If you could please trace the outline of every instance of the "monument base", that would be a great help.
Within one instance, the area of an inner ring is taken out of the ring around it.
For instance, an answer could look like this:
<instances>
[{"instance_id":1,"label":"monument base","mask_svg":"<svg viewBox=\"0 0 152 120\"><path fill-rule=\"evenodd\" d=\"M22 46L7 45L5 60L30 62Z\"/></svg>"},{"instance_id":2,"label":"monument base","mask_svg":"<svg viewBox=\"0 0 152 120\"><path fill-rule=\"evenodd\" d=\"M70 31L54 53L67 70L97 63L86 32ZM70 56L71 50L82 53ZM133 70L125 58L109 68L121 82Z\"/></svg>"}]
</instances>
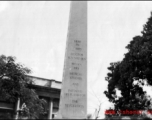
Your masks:
<instances>
[{"instance_id":1,"label":"monument base","mask_svg":"<svg viewBox=\"0 0 152 120\"><path fill-rule=\"evenodd\" d=\"M67 118L63 117L62 116L60 113L56 113L58 114L53 118L56 119L83 119L81 120L86 119L88 118L69 118L65 117Z\"/></svg>"},{"instance_id":2,"label":"monument base","mask_svg":"<svg viewBox=\"0 0 152 120\"><path fill-rule=\"evenodd\" d=\"M57 115L53 118L56 119L63 119L61 114L57 113Z\"/></svg>"}]
</instances>

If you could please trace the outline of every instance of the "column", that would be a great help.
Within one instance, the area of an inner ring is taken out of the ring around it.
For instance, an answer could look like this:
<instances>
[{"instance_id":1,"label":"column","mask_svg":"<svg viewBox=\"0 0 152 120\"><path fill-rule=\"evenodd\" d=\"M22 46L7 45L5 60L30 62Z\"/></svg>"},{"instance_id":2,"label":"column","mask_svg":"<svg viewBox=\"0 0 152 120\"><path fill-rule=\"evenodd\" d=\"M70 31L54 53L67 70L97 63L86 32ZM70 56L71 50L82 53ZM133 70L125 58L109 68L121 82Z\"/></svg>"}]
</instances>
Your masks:
<instances>
[{"instance_id":1,"label":"column","mask_svg":"<svg viewBox=\"0 0 152 120\"><path fill-rule=\"evenodd\" d=\"M19 117L20 104L20 98L18 98L16 106L16 111L15 109L16 112L15 119L18 119Z\"/></svg>"},{"instance_id":2,"label":"column","mask_svg":"<svg viewBox=\"0 0 152 120\"><path fill-rule=\"evenodd\" d=\"M54 99L50 98L49 107L48 119L52 119L53 107L53 100Z\"/></svg>"}]
</instances>

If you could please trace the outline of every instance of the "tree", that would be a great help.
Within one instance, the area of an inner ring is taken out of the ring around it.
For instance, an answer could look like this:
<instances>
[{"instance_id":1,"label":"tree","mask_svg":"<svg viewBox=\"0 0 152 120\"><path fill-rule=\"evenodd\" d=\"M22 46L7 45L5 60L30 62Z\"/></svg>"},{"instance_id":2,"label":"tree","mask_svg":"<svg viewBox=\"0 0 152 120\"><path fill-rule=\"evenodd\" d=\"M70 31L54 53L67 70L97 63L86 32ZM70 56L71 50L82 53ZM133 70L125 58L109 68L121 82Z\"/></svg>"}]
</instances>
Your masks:
<instances>
[{"instance_id":1,"label":"tree","mask_svg":"<svg viewBox=\"0 0 152 120\"><path fill-rule=\"evenodd\" d=\"M43 104L45 104L45 101L39 98L34 89L30 88L29 85L34 83L33 82L33 81L28 78L27 75L27 74L31 73L31 70L18 63L15 62L15 57L10 56L6 57L5 55L1 55L0 58L0 96L1 100L6 101L11 103L15 103L19 97L21 99L21 103L22 103L26 104L26 108L24 108L22 115L32 119L33 118L39 118L37 117L41 114L43 114Z\"/></svg>"},{"instance_id":2,"label":"tree","mask_svg":"<svg viewBox=\"0 0 152 120\"><path fill-rule=\"evenodd\" d=\"M144 110L151 109L152 101L152 100L142 88L142 87L145 83L146 80L148 84L148 85L152 85L152 14L151 12L151 17L149 18L147 23L144 26L141 36L135 36L133 39L126 47L128 51L124 56L123 60L119 62L114 62L109 65L111 66L107 68L111 71L107 74L106 80L108 81L108 90L103 92L105 93L105 94L108 98L110 102L114 103L114 108L116 111L123 110ZM121 92L121 97L118 97L116 93L116 89L120 90ZM136 82L137 80L137 84L133 84Z\"/></svg>"}]
</instances>

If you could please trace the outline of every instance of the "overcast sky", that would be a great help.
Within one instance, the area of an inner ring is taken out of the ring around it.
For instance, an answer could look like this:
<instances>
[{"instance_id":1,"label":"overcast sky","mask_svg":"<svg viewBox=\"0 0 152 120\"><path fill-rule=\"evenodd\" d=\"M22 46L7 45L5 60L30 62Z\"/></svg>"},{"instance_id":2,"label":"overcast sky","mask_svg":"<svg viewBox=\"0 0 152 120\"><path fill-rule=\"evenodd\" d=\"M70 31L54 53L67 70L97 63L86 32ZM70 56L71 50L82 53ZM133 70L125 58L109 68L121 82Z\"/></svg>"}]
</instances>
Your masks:
<instances>
[{"instance_id":1,"label":"overcast sky","mask_svg":"<svg viewBox=\"0 0 152 120\"><path fill-rule=\"evenodd\" d=\"M67 34L68 22L69 18L70 2L68 1L4 1L0 1L0 54L15 56L19 62L30 68L33 71L31 75L44 78L53 79L58 81L62 81L63 67ZM88 113L94 113L96 108L98 108L100 102L104 102L101 107L101 113L99 114L102 119L105 108L108 108L109 104L103 92L107 87L107 83L105 79L107 72L107 68L111 62L122 60L124 53L128 51L124 48L132 39L135 35L140 35L144 25L150 16L150 11L152 11L152 1L94 1L94 2L90 1L88 3Z\"/></svg>"}]
</instances>

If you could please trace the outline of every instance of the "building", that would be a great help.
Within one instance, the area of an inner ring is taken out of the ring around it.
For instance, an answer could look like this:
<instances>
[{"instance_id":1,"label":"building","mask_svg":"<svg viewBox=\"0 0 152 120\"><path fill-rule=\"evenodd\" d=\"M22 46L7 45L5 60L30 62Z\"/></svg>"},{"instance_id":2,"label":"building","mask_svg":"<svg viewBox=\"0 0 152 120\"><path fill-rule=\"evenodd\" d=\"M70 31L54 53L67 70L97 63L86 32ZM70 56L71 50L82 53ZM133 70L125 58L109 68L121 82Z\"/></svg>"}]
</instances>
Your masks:
<instances>
[{"instance_id":1,"label":"building","mask_svg":"<svg viewBox=\"0 0 152 120\"><path fill-rule=\"evenodd\" d=\"M30 86L34 89L35 89L40 98L44 99L47 102L45 108L45 114L39 118L42 119L53 119L57 113L59 109L60 92L61 90L61 82L53 80L54 79L47 79L38 77L30 76L26 76L28 77L34 81L34 84ZM16 118L17 114L16 116L16 110L19 110L21 106L20 101L19 99L16 103L16 104L7 103L4 101L0 101L0 115L2 119L3 115L7 116L5 115L7 115L8 118Z\"/></svg>"}]
</instances>

